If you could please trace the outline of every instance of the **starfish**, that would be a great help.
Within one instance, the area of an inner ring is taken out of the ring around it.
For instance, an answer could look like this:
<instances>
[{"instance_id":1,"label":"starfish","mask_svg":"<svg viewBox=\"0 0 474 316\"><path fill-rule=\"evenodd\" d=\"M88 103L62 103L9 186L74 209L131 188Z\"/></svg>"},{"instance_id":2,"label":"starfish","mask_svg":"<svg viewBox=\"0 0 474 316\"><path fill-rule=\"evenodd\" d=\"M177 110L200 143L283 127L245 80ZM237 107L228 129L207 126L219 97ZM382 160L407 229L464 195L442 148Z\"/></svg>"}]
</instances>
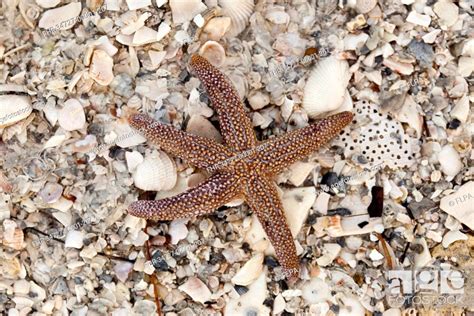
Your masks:
<instances>
[{"instance_id":1,"label":"starfish","mask_svg":"<svg viewBox=\"0 0 474 316\"><path fill-rule=\"evenodd\" d=\"M251 121L247 115L244 106L230 80L202 56L192 55L190 65L191 69L203 84L218 115L221 133L225 144L218 143L213 140L187 133L156 121L144 114L133 114L129 119L130 125L163 150L210 174L209 178L198 185L176 196L154 201L141 200L134 202L128 208L129 213L135 216L160 221L166 221L210 214L220 207L236 199L244 199L256 215L275 250L276 257L283 269L285 276L292 280L298 277L300 268L293 237L287 224L279 195L273 178L286 167L306 157L339 133L344 127L352 121L353 116L352 112L343 112L330 116L304 128L292 131L280 137L272 138L260 144L256 138Z\"/></svg>"}]
</instances>

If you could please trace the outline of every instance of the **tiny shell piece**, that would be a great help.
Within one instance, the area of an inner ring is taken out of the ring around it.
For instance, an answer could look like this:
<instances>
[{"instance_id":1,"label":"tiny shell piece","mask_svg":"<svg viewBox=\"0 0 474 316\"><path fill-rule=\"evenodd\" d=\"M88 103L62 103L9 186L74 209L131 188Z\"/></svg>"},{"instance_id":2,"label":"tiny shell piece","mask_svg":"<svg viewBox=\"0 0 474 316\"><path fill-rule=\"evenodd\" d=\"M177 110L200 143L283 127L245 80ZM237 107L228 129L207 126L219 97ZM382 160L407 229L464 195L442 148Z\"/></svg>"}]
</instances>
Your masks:
<instances>
[{"instance_id":1,"label":"tiny shell piece","mask_svg":"<svg viewBox=\"0 0 474 316\"><path fill-rule=\"evenodd\" d=\"M219 41L225 34L230 28L231 24L231 18L227 17L216 17L212 19L205 25L204 30L204 32L208 34L210 40Z\"/></svg>"},{"instance_id":2,"label":"tiny shell piece","mask_svg":"<svg viewBox=\"0 0 474 316\"><path fill-rule=\"evenodd\" d=\"M74 2L64 6L46 11L43 14L38 24L39 28L47 29L51 28L64 30L71 29L74 25L80 12L82 7L81 2Z\"/></svg>"},{"instance_id":3,"label":"tiny shell piece","mask_svg":"<svg viewBox=\"0 0 474 316\"><path fill-rule=\"evenodd\" d=\"M114 79L113 68L113 60L105 51L101 50L95 50L92 57L92 60L89 72L90 76L100 85L105 86L109 85Z\"/></svg>"},{"instance_id":4,"label":"tiny shell piece","mask_svg":"<svg viewBox=\"0 0 474 316\"><path fill-rule=\"evenodd\" d=\"M36 3L43 8L50 8L54 7L60 3L62 1L58 0L36 0Z\"/></svg>"},{"instance_id":5,"label":"tiny shell piece","mask_svg":"<svg viewBox=\"0 0 474 316\"><path fill-rule=\"evenodd\" d=\"M408 16L406 20L407 22L427 27L430 25L431 21L431 17L427 15L420 14L415 11L411 11Z\"/></svg>"},{"instance_id":6,"label":"tiny shell piece","mask_svg":"<svg viewBox=\"0 0 474 316\"><path fill-rule=\"evenodd\" d=\"M65 102L64 107L60 111L58 116L58 120L59 124L64 130L68 131L72 131L82 129L84 126L86 121L83 107L80 102L76 99L70 99Z\"/></svg>"},{"instance_id":7,"label":"tiny shell piece","mask_svg":"<svg viewBox=\"0 0 474 316\"><path fill-rule=\"evenodd\" d=\"M43 189L39 191L38 195L40 196L44 203L48 203L49 204L57 202L60 198L62 194L63 191L63 187L59 184L57 183L47 182L43 188Z\"/></svg>"},{"instance_id":8,"label":"tiny shell piece","mask_svg":"<svg viewBox=\"0 0 474 316\"><path fill-rule=\"evenodd\" d=\"M365 14L369 12L376 6L377 2L376 0L357 0L356 4L356 8L359 13Z\"/></svg>"},{"instance_id":9,"label":"tiny shell piece","mask_svg":"<svg viewBox=\"0 0 474 316\"><path fill-rule=\"evenodd\" d=\"M459 15L459 8L453 3L447 0L440 0L436 2L437 3L433 6L433 10L440 19L440 23L445 26L449 27L454 25L458 19Z\"/></svg>"},{"instance_id":10,"label":"tiny shell piece","mask_svg":"<svg viewBox=\"0 0 474 316\"><path fill-rule=\"evenodd\" d=\"M73 230L69 230L67 234L65 242L65 247L68 248L72 248L81 249L83 246L83 241L84 235L81 231Z\"/></svg>"},{"instance_id":11,"label":"tiny shell piece","mask_svg":"<svg viewBox=\"0 0 474 316\"><path fill-rule=\"evenodd\" d=\"M452 145L446 144L438 154L438 159L441 166L441 169L446 175L454 177L460 172L463 166L458 152L454 149Z\"/></svg>"}]
</instances>

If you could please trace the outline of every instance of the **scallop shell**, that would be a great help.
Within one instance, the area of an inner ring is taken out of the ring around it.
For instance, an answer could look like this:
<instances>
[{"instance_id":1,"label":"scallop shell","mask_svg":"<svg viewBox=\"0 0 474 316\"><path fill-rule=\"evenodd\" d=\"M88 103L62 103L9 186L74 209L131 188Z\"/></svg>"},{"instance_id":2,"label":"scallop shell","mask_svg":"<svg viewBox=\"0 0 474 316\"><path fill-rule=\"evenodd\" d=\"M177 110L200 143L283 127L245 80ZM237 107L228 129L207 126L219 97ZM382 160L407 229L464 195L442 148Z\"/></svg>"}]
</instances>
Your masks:
<instances>
[{"instance_id":1,"label":"scallop shell","mask_svg":"<svg viewBox=\"0 0 474 316\"><path fill-rule=\"evenodd\" d=\"M206 5L205 5L199 0L170 0L169 3L172 12L173 20L173 24L179 24L190 21L197 15L207 9Z\"/></svg>"},{"instance_id":2,"label":"scallop shell","mask_svg":"<svg viewBox=\"0 0 474 316\"><path fill-rule=\"evenodd\" d=\"M135 186L146 191L153 191L170 190L175 186L177 179L177 173L175 163L163 152L158 152L157 156L150 156L145 158L143 162L138 165L133 175Z\"/></svg>"},{"instance_id":3,"label":"scallop shell","mask_svg":"<svg viewBox=\"0 0 474 316\"><path fill-rule=\"evenodd\" d=\"M0 95L0 128L6 127L24 119L30 115L32 111L31 101L30 101L29 97L20 95Z\"/></svg>"},{"instance_id":4,"label":"scallop shell","mask_svg":"<svg viewBox=\"0 0 474 316\"><path fill-rule=\"evenodd\" d=\"M231 18L232 24L230 30L226 33L226 37L235 37L245 29L247 25L254 8L254 0L242 0L238 1L232 0L219 0L219 5L222 9L222 13L227 16Z\"/></svg>"},{"instance_id":5,"label":"scallop shell","mask_svg":"<svg viewBox=\"0 0 474 316\"><path fill-rule=\"evenodd\" d=\"M344 102L347 86L351 77L348 64L345 60L340 60L333 56L331 56L322 60L311 73L308 79L304 90L303 107L307 112L309 117L314 118L325 112L333 111L339 108Z\"/></svg>"},{"instance_id":6,"label":"scallop shell","mask_svg":"<svg viewBox=\"0 0 474 316\"><path fill-rule=\"evenodd\" d=\"M199 49L199 54L206 58L211 64L218 68L224 65L226 58L225 50L224 49L218 42L212 41L208 41Z\"/></svg>"}]
</instances>

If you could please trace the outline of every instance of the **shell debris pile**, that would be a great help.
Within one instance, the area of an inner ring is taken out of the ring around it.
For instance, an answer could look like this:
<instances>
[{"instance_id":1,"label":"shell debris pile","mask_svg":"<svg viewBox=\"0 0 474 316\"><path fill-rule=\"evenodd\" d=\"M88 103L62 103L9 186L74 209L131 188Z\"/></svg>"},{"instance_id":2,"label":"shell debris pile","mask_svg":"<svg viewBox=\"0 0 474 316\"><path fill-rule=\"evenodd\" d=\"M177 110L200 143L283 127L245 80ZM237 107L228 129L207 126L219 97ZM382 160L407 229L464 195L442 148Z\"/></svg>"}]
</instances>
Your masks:
<instances>
[{"instance_id":1,"label":"shell debris pile","mask_svg":"<svg viewBox=\"0 0 474 316\"><path fill-rule=\"evenodd\" d=\"M156 277L162 315L411 315L418 310L430 315L442 309L450 314L472 313L474 294L466 289L456 305L421 306L411 294L394 300L387 296L387 272L423 269L438 273L442 270L465 271L474 264L474 152L472 145L474 133L474 8L472 0L350 0L346 1L188 0L98 0L76 1L54 0L0 1L0 314L11 315L150 315L158 311L152 281ZM236 200L206 217L154 223L127 214L127 206L138 199L153 200L175 195L205 180L209 174L161 151L128 125L127 118L137 112L146 113L162 123L222 142L216 114L199 81L189 72L188 62L191 54L202 54L229 77L246 107L258 137L263 140L301 128L325 116L351 110L355 119L339 136L304 161L297 162L277 177L285 212L300 260L301 278L289 283L259 222L246 205ZM467 284L472 281L472 274L463 274ZM416 293L422 302L426 293Z\"/></svg>"}]
</instances>

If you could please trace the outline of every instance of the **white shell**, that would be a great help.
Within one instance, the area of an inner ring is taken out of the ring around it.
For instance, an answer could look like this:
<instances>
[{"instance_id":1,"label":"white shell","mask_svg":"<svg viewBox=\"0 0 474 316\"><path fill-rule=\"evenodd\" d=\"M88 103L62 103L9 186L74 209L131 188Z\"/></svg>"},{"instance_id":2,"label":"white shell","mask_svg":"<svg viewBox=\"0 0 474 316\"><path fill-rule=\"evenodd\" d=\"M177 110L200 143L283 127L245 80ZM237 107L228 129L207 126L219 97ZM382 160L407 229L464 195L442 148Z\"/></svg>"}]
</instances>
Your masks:
<instances>
[{"instance_id":1,"label":"white shell","mask_svg":"<svg viewBox=\"0 0 474 316\"><path fill-rule=\"evenodd\" d=\"M73 248L80 249L83 247L83 243L84 233L80 231L74 230L70 230L67 234L64 247L69 248Z\"/></svg>"},{"instance_id":2,"label":"white shell","mask_svg":"<svg viewBox=\"0 0 474 316\"><path fill-rule=\"evenodd\" d=\"M54 7L60 3L62 1L58 0L36 0L36 3L43 8L50 8Z\"/></svg>"},{"instance_id":3,"label":"white shell","mask_svg":"<svg viewBox=\"0 0 474 316\"><path fill-rule=\"evenodd\" d=\"M210 300L212 295L212 294L207 286L198 278L193 276L194 277L191 277L183 284L178 288L179 290L184 292L190 296L193 300L201 303L205 303L205 302Z\"/></svg>"},{"instance_id":4,"label":"white shell","mask_svg":"<svg viewBox=\"0 0 474 316\"><path fill-rule=\"evenodd\" d=\"M356 3L356 8L358 12L363 14L367 13L373 9L376 6L377 2L376 0L357 0Z\"/></svg>"},{"instance_id":5,"label":"white shell","mask_svg":"<svg viewBox=\"0 0 474 316\"><path fill-rule=\"evenodd\" d=\"M135 10L143 8L145 8L152 5L151 0L126 0L129 10Z\"/></svg>"},{"instance_id":6,"label":"white shell","mask_svg":"<svg viewBox=\"0 0 474 316\"><path fill-rule=\"evenodd\" d=\"M133 175L135 186L146 191L151 191L170 190L175 186L177 179L177 173L175 164L164 152L157 152L159 153L155 156L146 157L142 163L138 165Z\"/></svg>"},{"instance_id":7,"label":"white shell","mask_svg":"<svg viewBox=\"0 0 474 316\"><path fill-rule=\"evenodd\" d=\"M474 229L474 181L469 181L460 187L456 192L441 199L440 208L447 213L454 217L462 223L469 227L469 228Z\"/></svg>"},{"instance_id":8,"label":"white shell","mask_svg":"<svg viewBox=\"0 0 474 316\"><path fill-rule=\"evenodd\" d=\"M105 51L101 50L95 50L93 54L92 59L91 65L89 70L89 74L99 85L106 86L110 84L114 78L113 69L113 60Z\"/></svg>"},{"instance_id":9,"label":"white shell","mask_svg":"<svg viewBox=\"0 0 474 316\"><path fill-rule=\"evenodd\" d=\"M237 294L230 299L227 303L225 307L224 315L270 315L270 311L263 303L267 296L267 291L266 272L263 270L256 280L247 288L249 288L248 292L240 296Z\"/></svg>"},{"instance_id":10,"label":"white shell","mask_svg":"<svg viewBox=\"0 0 474 316\"><path fill-rule=\"evenodd\" d=\"M80 13L82 8L81 2L74 2L58 8L49 10L43 13L38 25L40 28L47 29L51 28L65 30L69 29L73 27L76 21L76 19Z\"/></svg>"},{"instance_id":11,"label":"white shell","mask_svg":"<svg viewBox=\"0 0 474 316\"><path fill-rule=\"evenodd\" d=\"M311 73L306 83L304 91L303 106L309 117L314 118L323 113L336 110L343 104L348 83L350 79L350 75L348 63L344 60L340 60L333 56L331 56L322 60Z\"/></svg>"},{"instance_id":12,"label":"white shell","mask_svg":"<svg viewBox=\"0 0 474 316\"><path fill-rule=\"evenodd\" d=\"M433 8L433 10L439 18L439 21L441 25L449 27L454 25L458 19L459 15L459 8L453 3L449 1L445 0L439 0L441 1L437 1Z\"/></svg>"},{"instance_id":13,"label":"white shell","mask_svg":"<svg viewBox=\"0 0 474 316\"><path fill-rule=\"evenodd\" d=\"M467 235L464 234L458 230L454 231L450 231L445 234L442 241L442 244L444 248L447 248L453 243L460 240L466 240L468 239Z\"/></svg>"},{"instance_id":14,"label":"white shell","mask_svg":"<svg viewBox=\"0 0 474 316\"><path fill-rule=\"evenodd\" d=\"M453 147L453 146L447 143L438 154L438 159L441 166L441 169L446 175L454 177L462 170L463 164L457 151Z\"/></svg>"},{"instance_id":15,"label":"white shell","mask_svg":"<svg viewBox=\"0 0 474 316\"><path fill-rule=\"evenodd\" d=\"M258 253L244 264L244 265L234 276L231 280L234 284L239 285L246 286L254 282L261 273L263 269L263 265L264 253Z\"/></svg>"},{"instance_id":16,"label":"white shell","mask_svg":"<svg viewBox=\"0 0 474 316\"><path fill-rule=\"evenodd\" d=\"M305 282L302 288L302 297L307 304L315 304L319 303L324 302L331 299L331 294L330 289L327 282L322 279L318 277L313 277L309 282Z\"/></svg>"},{"instance_id":17,"label":"white shell","mask_svg":"<svg viewBox=\"0 0 474 316\"><path fill-rule=\"evenodd\" d=\"M205 5L199 0L170 0L169 3L172 12L173 20L173 24L179 24L190 21L197 15L207 9L206 5Z\"/></svg>"},{"instance_id":18,"label":"white shell","mask_svg":"<svg viewBox=\"0 0 474 316\"><path fill-rule=\"evenodd\" d=\"M30 97L18 95L0 95L0 128L6 127L26 118L31 114L32 110L31 102L29 98Z\"/></svg>"},{"instance_id":19,"label":"white shell","mask_svg":"<svg viewBox=\"0 0 474 316\"><path fill-rule=\"evenodd\" d=\"M247 25L254 8L254 0L241 0L237 1L233 0L218 0L219 5L222 9L223 14L231 18L232 24L230 30L226 33L226 37L235 37L245 29Z\"/></svg>"},{"instance_id":20,"label":"white shell","mask_svg":"<svg viewBox=\"0 0 474 316\"><path fill-rule=\"evenodd\" d=\"M212 41L208 41L199 49L199 54L206 58L211 64L218 68L224 65L226 58L225 50L224 49L218 42Z\"/></svg>"},{"instance_id":21,"label":"white shell","mask_svg":"<svg viewBox=\"0 0 474 316\"><path fill-rule=\"evenodd\" d=\"M306 219L308 214L311 207L315 201L316 197L316 191L314 187L304 187L300 188L297 188L285 191L282 197L282 201L285 215L288 225L293 236L296 236L299 232L303 224Z\"/></svg>"},{"instance_id":22,"label":"white shell","mask_svg":"<svg viewBox=\"0 0 474 316\"><path fill-rule=\"evenodd\" d=\"M83 107L80 102L76 99L69 99L64 103L64 107L60 111L58 116L58 120L59 124L64 130L68 131L72 131L82 129L84 126L86 121Z\"/></svg>"}]
</instances>

